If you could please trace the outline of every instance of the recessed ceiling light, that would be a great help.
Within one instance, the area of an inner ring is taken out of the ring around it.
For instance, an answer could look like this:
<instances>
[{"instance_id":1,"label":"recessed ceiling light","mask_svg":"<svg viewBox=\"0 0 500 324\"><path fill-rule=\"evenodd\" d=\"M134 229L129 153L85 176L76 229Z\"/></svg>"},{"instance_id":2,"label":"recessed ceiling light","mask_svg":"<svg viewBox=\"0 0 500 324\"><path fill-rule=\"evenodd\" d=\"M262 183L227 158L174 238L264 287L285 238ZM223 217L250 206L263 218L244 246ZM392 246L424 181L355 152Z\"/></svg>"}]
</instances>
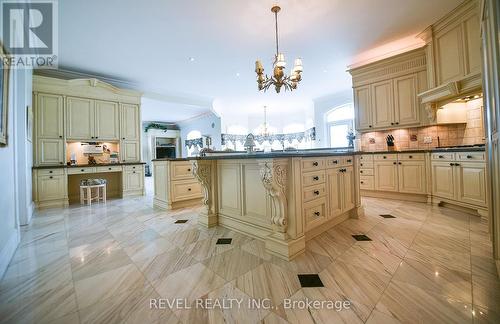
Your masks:
<instances>
[{"instance_id":1,"label":"recessed ceiling light","mask_svg":"<svg viewBox=\"0 0 500 324\"><path fill-rule=\"evenodd\" d=\"M195 60L195 58L193 57L189 57L189 61L192 62L196 61Z\"/></svg>"},{"instance_id":2,"label":"recessed ceiling light","mask_svg":"<svg viewBox=\"0 0 500 324\"><path fill-rule=\"evenodd\" d=\"M236 72L236 77L239 77L240 75L239 71L237 74Z\"/></svg>"},{"instance_id":3,"label":"recessed ceiling light","mask_svg":"<svg viewBox=\"0 0 500 324\"><path fill-rule=\"evenodd\" d=\"M323 70L324 74L325 73L329 71L326 69Z\"/></svg>"}]
</instances>

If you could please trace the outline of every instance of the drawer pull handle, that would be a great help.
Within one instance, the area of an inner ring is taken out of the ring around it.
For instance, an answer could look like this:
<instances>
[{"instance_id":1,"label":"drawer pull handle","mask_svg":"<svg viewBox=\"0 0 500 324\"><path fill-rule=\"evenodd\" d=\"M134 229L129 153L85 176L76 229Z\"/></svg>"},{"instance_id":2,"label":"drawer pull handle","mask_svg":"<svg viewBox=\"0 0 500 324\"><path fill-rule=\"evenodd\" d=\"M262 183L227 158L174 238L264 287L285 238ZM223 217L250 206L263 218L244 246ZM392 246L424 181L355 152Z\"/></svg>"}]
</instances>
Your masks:
<instances>
[{"instance_id":1,"label":"drawer pull handle","mask_svg":"<svg viewBox=\"0 0 500 324\"><path fill-rule=\"evenodd\" d=\"M53 173L53 171L49 171L49 173Z\"/></svg>"},{"instance_id":2,"label":"drawer pull handle","mask_svg":"<svg viewBox=\"0 0 500 324\"><path fill-rule=\"evenodd\" d=\"M315 195L319 195L321 193L317 190L315 190L314 193Z\"/></svg>"},{"instance_id":3,"label":"drawer pull handle","mask_svg":"<svg viewBox=\"0 0 500 324\"><path fill-rule=\"evenodd\" d=\"M188 188L188 191L191 191L191 188Z\"/></svg>"},{"instance_id":4,"label":"drawer pull handle","mask_svg":"<svg viewBox=\"0 0 500 324\"><path fill-rule=\"evenodd\" d=\"M137 172L133 171L134 174Z\"/></svg>"},{"instance_id":5,"label":"drawer pull handle","mask_svg":"<svg viewBox=\"0 0 500 324\"><path fill-rule=\"evenodd\" d=\"M319 165L317 161L315 161L314 163L313 161L313 166L318 166Z\"/></svg>"},{"instance_id":6,"label":"drawer pull handle","mask_svg":"<svg viewBox=\"0 0 500 324\"><path fill-rule=\"evenodd\" d=\"M364 184L364 182L362 181L359 182L362 184Z\"/></svg>"},{"instance_id":7,"label":"drawer pull handle","mask_svg":"<svg viewBox=\"0 0 500 324\"><path fill-rule=\"evenodd\" d=\"M437 157L441 159L445 157L441 155L439 155L439 156Z\"/></svg>"},{"instance_id":8,"label":"drawer pull handle","mask_svg":"<svg viewBox=\"0 0 500 324\"><path fill-rule=\"evenodd\" d=\"M360 173L363 173L363 170L360 170Z\"/></svg>"},{"instance_id":9,"label":"drawer pull handle","mask_svg":"<svg viewBox=\"0 0 500 324\"><path fill-rule=\"evenodd\" d=\"M473 157L471 155L467 155L467 159L472 159Z\"/></svg>"},{"instance_id":10,"label":"drawer pull handle","mask_svg":"<svg viewBox=\"0 0 500 324\"><path fill-rule=\"evenodd\" d=\"M53 179L53 176L48 177L51 179Z\"/></svg>"},{"instance_id":11,"label":"drawer pull handle","mask_svg":"<svg viewBox=\"0 0 500 324\"><path fill-rule=\"evenodd\" d=\"M315 212L314 215L316 215L318 218L320 216L320 212Z\"/></svg>"},{"instance_id":12,"label":"drawer pull handle","mask_svg":"<svg viewBox=\"0 0 500 324\"><path fill-rule=\"evenodd\" d=\"M82 169L81 168L81 172L84 172L86 170Z\"/></svg>"},{"instance_id":13,"label":"drawer pull handle","mask_svg":"<svg viewBox=\"0 0 500 324\"><path fill-rule=\"evenodd\" d=\"M455 163L455 166L460 166L460 164L459 163Z\"/></svg>"},{"instance_id":14,"label":"drawer pull handle","mask_svg":"<svg viewBox=\"0 0 500 324\"><path fill-rule=\"evenodd\" d=\"M455 164L454 163L450 163L450 166L454 166Z\"/></svg>"},{"instance_id":15,"label":"drawer pull handle","mask_svg":"<svg viewBox=\"0 0 500 324\"><path fill-rule=\"evenodd\" d=\"M189 168L186 170L189 172L191 172L191 169Z\"/></svg>"},{"instance_id":16,"label":"drawer pull handle","mask_svg":"<svg viewBox=\"0 0 500 324\"><path fill-rule=\"evenodd\" d=\"M360 163L360 166L363 166L363 163Z\"/></svg>"},{"instance_id":17,"label":"drawer pull handle","mask_svg":"<svg viewBox=\"0 0 500 324\"><path fill-rule=\"evenodd\" d=\"M332 161L334 164L338 164L338 160L334 160Z\"/></svg>"},{"instance_id":18,"label":"drawer pull handle","mask_svg":"<svg viewBox=\"0 0 500 324\"><path fill-rule=\"evenodd\" d=\"M394 162L392 163L395 165L398 163Z\"/></svg>"},{"instance_id":19,"label":"drawer pull handle","mask_svg":"<svg viewBox=\"0 0 500 324\"><path fill-rule=\"evenodd\" d=\"M387 159L387 157L385 156L383 156L383 159Z\"/></svg>"},{"instance_id":20,"label":"drawer pull handle","mask_svg":"<svg viewBox=\"0 0 500 324\"><path fill-rule=\"evenodd\" d=\"M408 157L411 159L414 157L411 155Z\"/></svg>"},{"instance_id":21,"label":"drawer pull handle","mask_svg":"<svg viewBox=\"0 0 500 324\"><path fill-rule=\"evenodd\" d=\"M353 160L349 159L348 158L347 163L351 163L352 161Z\"/></svg>"},{"instance_id":22,"label":"drawer pull handle","mask_svg":"<svg viewBox=\"0 0 500 324\"><path fill-rule=\"evenodd\" d=\"M402 165L402 162L398 162L399 165Z\"/></svg>"},{"instance_id":23,"label":"drawer pull handle","mask_svg":"<svg viewBox=\"0 0 500 324\"><path fill-rule=\"evenodd\" d=\"M112 170L111 166L109 169L108 167L108 170Z\"/></svg>"},{"instance_id":24,"label":"drawer pull handle","mask_svg":"<svg viewBox=\"0 0 500 324\"><path fill-rule=\"evenodd\" d=\"M319 176L314 176L313 179L314 181L318 181L319 180Z\"/></svg>"}]
</instances>

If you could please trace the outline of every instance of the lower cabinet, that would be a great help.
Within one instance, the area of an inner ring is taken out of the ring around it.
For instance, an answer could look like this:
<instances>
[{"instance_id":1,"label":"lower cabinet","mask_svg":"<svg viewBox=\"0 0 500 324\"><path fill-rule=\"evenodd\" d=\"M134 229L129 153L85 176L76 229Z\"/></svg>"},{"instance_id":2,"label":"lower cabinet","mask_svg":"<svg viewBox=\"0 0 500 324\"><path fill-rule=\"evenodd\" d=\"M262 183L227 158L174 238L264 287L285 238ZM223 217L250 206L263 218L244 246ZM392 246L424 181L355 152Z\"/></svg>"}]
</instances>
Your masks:
<instances>
[{"instance_id":1,"label":"lower cabinet","mask_svg":"<svg viewBox=\"0 0 500 324\"><path fill-rule=\"evenodd\" d=\"M378 161L374 163L374 172L375 186L375 190L398 192L398 170L396 161Z\"/></svg>"},{"instance_id":2,"label":"lower cabinet","mask_svg":"<svg viewBox=\"0 0 500 324\"><path fill-rule=\"evenodd\" d=\"M38 159L37 164L42 166L47 165L63 165L65 161L64 150L64 141L61 139L37 139L37 157Z\"/></svg>"},{"instance_id":3,"label":"lower cabinet","mask_svg":"<svg viewBox=\"0 0 500 324\"><path fill-rule=\"evenodd\" d=\"M128 192L144 191L144 175L143 166L134 166L133 168L126 166L123 172L123 188L124 196Z\"/></svg>"},{"instance_id":4,"label":"lower cabinet","mask_svg":"<svg viewBox=\"0 0 500 324\"><path fill-rule=\"evenodd\" d=\"M450 162L432 162L432 192L433 196L435 196L450 199L455 199L456 195L456 183L454 173L454 163Z\"/></svg>"},{"instance_id":5,"label":"lower cabinet","mask_svg":"<svg viewBox=\"0 0 500 324\"><path fill-rule=\"evenodd\" d=\"M120 142L120 146L121 156L122 162L130 163L131 162L138 162L141 160L140 151L140 143L137 141L122 141Z\"/></svg>"},{"instance_id":6,"label":"lower cabinet","mask_svg":"<svg viewBox=\"0 0 500 324\"><path fill-rule=\"evenodd\" d=\"M66 175L44 175L38 177L37 181L38 195L38 200L44 202L58 200L62 200L66 198Z\"/></svg>"},{"instance_id":7,"label":"lower cabinet","mask_svg":"<svg viewBox=\"0 0 500 324\"><path fill-rule=\"evenodd\" d=\"M408 193L425 194L427 190L426 189L426 166L425 161L398 161L398 191L404 193Z\"/></svg>"}]
</instances>

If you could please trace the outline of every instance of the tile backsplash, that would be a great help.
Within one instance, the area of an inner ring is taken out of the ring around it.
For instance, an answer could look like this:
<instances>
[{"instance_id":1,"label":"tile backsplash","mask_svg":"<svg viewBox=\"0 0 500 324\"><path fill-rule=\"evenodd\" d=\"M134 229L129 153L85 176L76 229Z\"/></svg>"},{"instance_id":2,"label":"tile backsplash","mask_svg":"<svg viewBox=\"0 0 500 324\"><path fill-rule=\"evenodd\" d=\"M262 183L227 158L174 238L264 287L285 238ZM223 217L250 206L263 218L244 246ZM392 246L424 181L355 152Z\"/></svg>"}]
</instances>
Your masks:
<instances>
[{"instance_id":1,"label":"tile backsplash","mask_svg":"<svg viewBox=\"0 0 500 324\"><path fill-rule=\"evenodd\" d=\"M438 147L438 136L440 146L470 145L475 144L485 144L485 133L483 123L483 109L481 104L476 104L467 106L467 122L460 124L450 124L400 129L387 131L378 131L361 134L361 150L366 151L387 150L386 136L390 134L394 136L396 149L422 149ZM424 143L425 137L431 137L432 143Z\"/></svg>"}]
</instances>

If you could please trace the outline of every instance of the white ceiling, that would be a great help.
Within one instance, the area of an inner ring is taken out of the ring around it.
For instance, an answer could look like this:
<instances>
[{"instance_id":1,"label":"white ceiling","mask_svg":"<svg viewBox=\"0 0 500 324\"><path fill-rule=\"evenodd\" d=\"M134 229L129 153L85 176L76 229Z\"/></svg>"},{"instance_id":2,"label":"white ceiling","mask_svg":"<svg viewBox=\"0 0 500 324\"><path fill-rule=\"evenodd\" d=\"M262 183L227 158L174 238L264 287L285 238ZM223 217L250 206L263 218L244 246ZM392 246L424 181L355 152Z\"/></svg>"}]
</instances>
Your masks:
<instances>
[{"instance_id":1,"label":"white ceiling","mask_svg":"<svg viewBox=\"0 0 500 324\"><path fill-rule=\"evenodd\" d=\"M59 2L59 63L61 68L102 75L133 82L142 90L163 96L151 100L151 119L173 121L209 109L204 103L170 100L173 104L161 103L169 98L189 98L192 94L210 103L214 98L218 103L230 102L230 105L218 104L218 112L222 114L238 112L248 114L247 108L269 102L286 112L291 103L303 101L309 102L315 98L342 91L351 87L351 79L345 68L357 60L367 60L363 53L375 56L380 54L369 50L388 43L401 47L397 40L402 39L412 40L415 35L459 4L462 0L279 0L282 10L279 15L280 45L290 65L295 57L302 57L304 64L303 80L298 89L292 93L278 95L274 93L262 94L257 91L254 69L255 59L262 59L266 73L270 71L274 50L274 19L270 9L274 0L74 0ZM389 53L395 49L390 46L380 47Z\"/></svg>"}]
</instances>

